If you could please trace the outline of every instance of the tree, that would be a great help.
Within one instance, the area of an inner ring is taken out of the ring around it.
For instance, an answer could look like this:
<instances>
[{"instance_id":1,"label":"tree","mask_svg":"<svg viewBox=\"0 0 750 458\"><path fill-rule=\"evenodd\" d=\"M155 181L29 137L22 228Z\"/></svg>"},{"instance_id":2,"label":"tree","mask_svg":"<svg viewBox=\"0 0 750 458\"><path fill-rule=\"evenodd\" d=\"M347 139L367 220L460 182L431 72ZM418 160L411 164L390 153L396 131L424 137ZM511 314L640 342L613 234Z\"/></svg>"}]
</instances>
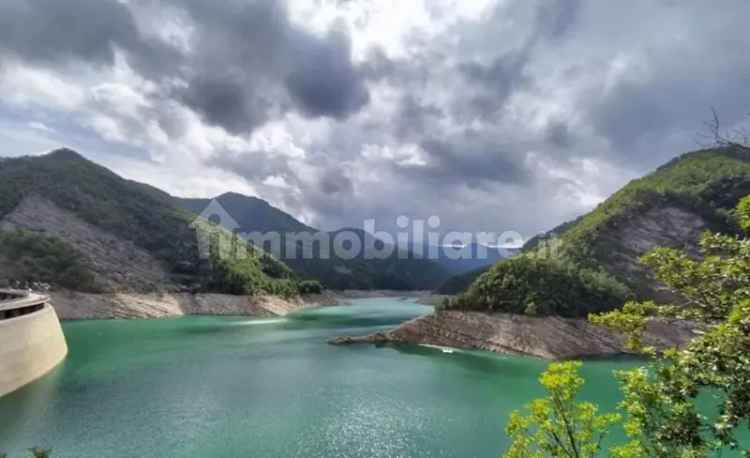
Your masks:
<instances>
[{"instance_id":1,"label":"tree","mask_svg":"<svg viewBox=\"0 0 750 458\"><path fill-rule=\"evenodd\" d=\"M705 132L699 135L703 138L708 140L709 145L715 147L736 149L741 151L750 152L750 130L740 127L726 130L722 126L717 111L712 107L712 118L704 123L705 127Z\"/></svg>"},{"instance_id":2,"label":"tree","mask_svg":"<svg viewBox=\"0 0 750 458\"><path fill-rule=\"evenodd\" d=\"M579 375L580 362L552 363L540 377L539 381L548 393L548 397L535 400L526 406L527 416L518 411L512 413L506 431L512 442L504 457L509 458L540 458L545 456L577 458L595 457L600 452L603 438L606 436L608 428L619 420L619 416L615 414L599 415L597 406L587 402L576 402L576 397L584 383L584 379Z\"/></svg>"},{"instance_id":3,"label":"tree","mask_svg":"<svg viewBox=\"0 0 750 458\"><path fill-rule=\"evenodd\" d=\"M651 302L627 302L623 308L590 317L591 321L625 334L630 348L653 358L649 365L631 370L618 372L623 399L620 405L628 442L609 449L609 455L616 458L700 458L720 450L734 449L750 457L750 450L737 441L735 433L739 425L750 423L750 239L728 235L705 233L700 242L701 257L696 260L677 249L659 248L642 257L642 262L652 269L656 278L682 298L679 304L662 305ZM561 457L594 456L601 451L596 444L617 421L612 415L596 416L596 407L588 403L575 404L572 400L584 381L575 372L577 365L561 366L552 364L541 380L551 397L530 403L530 415L512 414L507 431L514 441L505 456ZM690 319L695 325L696 337L682 349L670 349L657 356L655 349L644 346L642 336L649 320ZM744 233L750 233L750 195L741 200L734 214ZM584 435L568 435L567 443L562 441L570 423L579 429L584 418L591 418ZM696 399L714 399L716 405L710 414L698 410ZM587 455L575 455L576 450L591 453ZM565 399L564 403L554 402L555 397Z\"/></svg>"},{"instance_id":4,"label":"tree","mask_svg":"<svg viewBox=\"0 0 750 458\"><path fill-rule=\"evenodd\" d=\"M652 268L657 278L684 299L680 304L662 306L650 302L627 304L623 309L591 317L592 321L626 334L631 348L654 356L654 349L642 346L641 335L647 322L654 319L689 319L695 323L699 333L684 349L667 351L647 369L643 368L619 373L625 399L621 405L627 416L625 425L627 434L639 445L630 447L640 452L636 456L677 457L703 457L715 450L728 448L741 450L747 455L750 451L737 442L734 434L739 425L750 420L750 240L726 235L705 233L700 242L701 258L696 260L675 249L660 248L644 256L642 261ZM737 207L736 214L739 225L746 233L750 232L750 197L745 197ZM702 395L713 396L717 403L715 415L707 416L698 411L695 400Z\"/></svg>"}]
</instances>

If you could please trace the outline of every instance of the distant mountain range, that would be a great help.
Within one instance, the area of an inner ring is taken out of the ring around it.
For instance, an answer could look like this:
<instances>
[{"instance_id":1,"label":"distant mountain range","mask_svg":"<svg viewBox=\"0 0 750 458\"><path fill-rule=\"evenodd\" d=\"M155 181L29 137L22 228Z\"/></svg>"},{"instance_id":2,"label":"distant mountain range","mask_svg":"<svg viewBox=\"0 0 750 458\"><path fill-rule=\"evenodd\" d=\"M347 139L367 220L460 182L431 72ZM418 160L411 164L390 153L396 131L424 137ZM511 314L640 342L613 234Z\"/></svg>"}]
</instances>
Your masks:
<instances>
[{"instance_id":1,"label":"distant mountain range","mask_svg":"<svg viewBox=\"0 0 750 458\"><path fill-rule=\"evenodd\" d=\"M410 250L390 246L392 253L383 259L377 259L372 254L374 250L382 250L386 247L385 243L361 229L347 228L326 232L308 226L279 209L258 198L234 193L226 193L211 199L193 199L175 198L175 202L184 209L199 215L215 201L230 217L228 229L237 231L242 234L275 232L280 234L281 253L275 252L269 244L263 247L273 253L303 278L313 278L334 289L395 289L399 290L434 289L453 274L438 262L417 256ZM331 258L323 259L317 247L313 258L305 259L300 248L294 256L286 256L292 250L285 250L288 234L308 233L311 237L323 235L332 243L343 231L355 236L363 250L351 259L335 255L334 249L330 249Z\"/></svg>"}]
</instances>

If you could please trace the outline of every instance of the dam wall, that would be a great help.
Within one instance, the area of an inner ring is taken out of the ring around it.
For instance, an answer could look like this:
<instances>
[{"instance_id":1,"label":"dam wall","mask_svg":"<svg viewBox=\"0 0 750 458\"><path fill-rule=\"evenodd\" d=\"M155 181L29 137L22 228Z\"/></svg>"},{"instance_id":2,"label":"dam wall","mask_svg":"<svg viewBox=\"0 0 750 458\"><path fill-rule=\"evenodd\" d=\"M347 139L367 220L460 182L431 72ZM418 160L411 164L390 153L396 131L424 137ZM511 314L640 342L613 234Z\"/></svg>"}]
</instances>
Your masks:
<instances>
[{"instance_id":1,"label":"dam wall","mask_svg":"<svg viewBox=\"0 0 750 458\"><path fill-rule=\"evenodd\" d=\"M20 295L0 290L0 396L6 395L45 375L60 363L67 356L68 349L57 314L46 296L28 294Z\"/></svg>"}]
</instances>

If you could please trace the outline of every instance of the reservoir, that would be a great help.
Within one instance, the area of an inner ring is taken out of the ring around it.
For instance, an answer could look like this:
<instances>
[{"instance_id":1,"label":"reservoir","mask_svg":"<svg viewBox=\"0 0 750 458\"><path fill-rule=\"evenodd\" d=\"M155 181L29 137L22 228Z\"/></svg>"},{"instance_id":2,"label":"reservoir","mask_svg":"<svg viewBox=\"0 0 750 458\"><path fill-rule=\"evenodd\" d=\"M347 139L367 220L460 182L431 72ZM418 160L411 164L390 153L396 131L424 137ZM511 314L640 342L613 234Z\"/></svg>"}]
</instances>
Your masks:
<instances>
[{"instance_id":1,"label":"reservoir","mask_svg":"<svg viewBox=\"0 0 750 458\"><path fill-rule=\"evenodd\" d=\"M53 457L83 458L168 456L172 457L498 457L508 444L503 430L510 411L543 394L536 379L548 362L533 358L415 346L377 347L371 345L331 346L326 340L339 335L360 335L390 328L401 322L431 311L430 307L397 298L355 299L348 305L305 310L283 318L251 319L244 317L192 317L156 320L64 322L63 326L70 352L66 360L45 378L0 399L0 452L23 457L31 446L53 447ZM587 361L582 372L588 381L582 397L600 403L605 410L613 409L620 397L611 371L635 365L631 360Z\"/></svg>"}]
</instances>

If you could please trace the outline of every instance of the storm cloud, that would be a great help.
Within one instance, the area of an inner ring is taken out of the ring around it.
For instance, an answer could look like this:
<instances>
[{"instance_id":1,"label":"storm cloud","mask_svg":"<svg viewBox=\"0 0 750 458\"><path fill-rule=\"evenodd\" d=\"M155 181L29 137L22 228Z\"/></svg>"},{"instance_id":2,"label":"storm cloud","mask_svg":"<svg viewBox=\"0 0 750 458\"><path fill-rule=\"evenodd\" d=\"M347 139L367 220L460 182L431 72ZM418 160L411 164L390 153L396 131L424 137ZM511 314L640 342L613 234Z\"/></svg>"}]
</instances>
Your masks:
<instances>
[{"instance_id":1,"label":"storm cloud","mask_svg":"<svg viewBox=\"0 0 750 458\"><path fill-rule=\"evenodd\" d=\"M231 0L223 2L196 0L68 0L6 0L0 4L0 133L6 155L35 154L59 145L71 146L129 178L145 181L177 194L207 197L231 190L260 196L309 223L328 229L360 225L373 217L386 231L400 214L413 218L440 217L443 230L504 232L512 229L528 236L585 212L629 180L686 151L697 148L696 136L714 106L727 128L747 121L750 110L750 37L745 31L750 4L743 0L716 3L635 0L627 3L553 0L417 0L410 2L371 0Z\"/></svg>"}]
</instances>

